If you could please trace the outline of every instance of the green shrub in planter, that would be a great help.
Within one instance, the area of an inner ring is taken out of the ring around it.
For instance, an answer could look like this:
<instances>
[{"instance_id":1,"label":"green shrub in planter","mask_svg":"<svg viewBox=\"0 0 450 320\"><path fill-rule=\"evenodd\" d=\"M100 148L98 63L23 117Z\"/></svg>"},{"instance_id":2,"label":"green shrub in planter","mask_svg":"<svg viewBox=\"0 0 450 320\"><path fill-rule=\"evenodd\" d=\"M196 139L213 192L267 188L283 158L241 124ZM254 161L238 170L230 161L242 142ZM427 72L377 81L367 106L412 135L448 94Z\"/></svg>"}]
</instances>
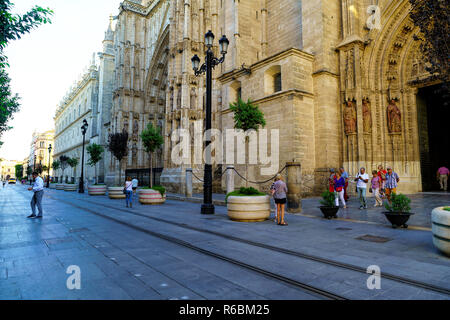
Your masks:
<instances>
[{"instance_id":1,"label":"green shrub in planter","mask_svg":"<svg viewBox=\"0 0 450 320\"><path fill-rule=\"evenodd\" d=\"M409 213L411 209L410 205L411 201L408 197L402 194L398 194L393 193L391 196L391 203L387 202L385 203L385 207L389 212L398 213Z\"/></svg>"},{"instance_id":2,"label":"green shrub in planter","mask_svg":"<svg viewBox=\"0 0 450 320\"><path fill-rule=\"evenodd\" d=\"M160 185L156 186L151 187L153 188L147 187L143 187L142 189L148 190L149 189L156 190L154 191L159 191L162 197L164 197L164 195L166 191L166 190L163 186L159 186Z\"/></svg>"},{"instance_id":3,"label":"green shrub in planter","mask_svg":"<svg viewBox=\"0 0 450 320\"><path fill-rule=\"evenodd\" d=\"M231 192L226 195L226 203L227 201L229 196L265 196L266 194L261 192L256 189L252 187L247 187L249 188L243 187L242 187L238 190L236 190Z\"/></svg>"},{"instance_id":4,"label":"green shrub in planter","mask_svg":"<svg viewBox=\"0 0 450 320\"><path fill-rule=\"evenodd\" d=\"M327 190L321 194L322 198L323 199L319 202L324 206L329 207L336 207L335 202L335 195L334 193L329 191L330 190Z\"/></svg>"},{"instance_id":5,"label":"green shrub in planter","mask_svg":"<svg viewBox=\"0 0 450 320\"><path fill-rule=\"evenodd\" d=\"M443 210L448 211L450 211L450 207L444 207Z\"/></svg>"}]
</instances>

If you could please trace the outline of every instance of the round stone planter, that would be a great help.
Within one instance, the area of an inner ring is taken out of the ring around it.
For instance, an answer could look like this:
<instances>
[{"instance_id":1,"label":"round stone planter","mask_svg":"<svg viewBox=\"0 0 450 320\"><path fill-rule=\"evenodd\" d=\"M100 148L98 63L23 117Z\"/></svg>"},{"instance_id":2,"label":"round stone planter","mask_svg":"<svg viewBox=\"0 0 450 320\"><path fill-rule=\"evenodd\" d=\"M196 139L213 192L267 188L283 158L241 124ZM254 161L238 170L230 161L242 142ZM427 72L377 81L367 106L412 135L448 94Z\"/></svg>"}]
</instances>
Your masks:
<instances>
[{"instance_id":1,"label":"round stone planter","mask_svg":"<svg viewBox=\"0 0 450 320\"><path fill-rule=\"evenodd\" d=\"M265 195L266 196L229 196L227 200L227 204L228 214L229 218L234 221L245 222L259 222L264 221L268 219L270 215L270 200L269 196Z\"/></svg>"},{"instance_id":2,"label":"round stone planter","mask_svg":"<svg viewBox=\"0 0 450 320\"><path fill-rule=\"evenodd\" d=\"M56 189L56 184L55 183L51 183L49 186L50 189Z\"/></svg>"},{"instance_id":3,"label":"round stone planter","mask_svg":"<svg viewBox=\"0 0 450 320\"><path fill-rule=\"evenodd\" d=\"M75 184L65 184L64 187L64 191L71 192L77 191L77 185Z\"/></svg>"},{"instance_id":4,"label":"round stone planter","mask_svg":"<svg viewBox=\"0 0 450 320\"><path fill-rule=\"evenodd\" d=\"M88 194L92 196L94 196L105 195L107 190L107 189L106 185L91 185L89 186L88 187Z\"/></svg>"},{"instance_id":5,"label":"round stone planter","mask_svg":"<svg viewBox=\"0 0 450 320\"><path fill-rule=\"evenodd\" d=\"M443 210L444 207L437 207L432 212L432 226L433 242L436 248L437 248L442 252L448 256L450 256L450 211Z\"/></svg>"},{"instance_id":6,"label":"round stone planter","mask_svg":"<svg viewBox=\"0 0 450 320\"><path fill-rule=\"evenodd\" d=\"M139 201L141 204L148 205L154 205L163 204L166 200L166 195L162 196L161 195L159 191L151 189L142 189L138 190L139 197Z\"/></svg>"},{"instance_id":7,"label":"round stone planter","mask_svg":"<svg viewBox=\"0 0 450 320\"><path fill-rule=\"evenodd\" d=\"M64 184L56 184L55 187L56 190L64 190Z\"/></svg>"},{"instance_id":8,"label":"round stone planter","mask_svg":"<svg viewBox=\"0 0 450 320\"><path fill-rule=\"evenodd\" d=\"M125 199L126 197L126 196L123 192L124 187L108 187L108 195L110 199Z\"/></svg>"}]
</instances>

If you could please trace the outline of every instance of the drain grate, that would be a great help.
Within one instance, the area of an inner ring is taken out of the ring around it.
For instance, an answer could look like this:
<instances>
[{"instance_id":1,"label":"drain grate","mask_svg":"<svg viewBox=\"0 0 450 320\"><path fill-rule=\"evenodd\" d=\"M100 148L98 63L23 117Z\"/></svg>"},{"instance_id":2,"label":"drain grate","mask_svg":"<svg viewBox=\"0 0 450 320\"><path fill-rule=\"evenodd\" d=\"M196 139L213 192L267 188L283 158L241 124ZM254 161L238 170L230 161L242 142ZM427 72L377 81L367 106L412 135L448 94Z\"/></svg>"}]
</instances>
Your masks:
<instances>
[{"instance_id":1,"label":"drain grate","mask_svg":"<svg viewBox=\"0 0 450 320\"><path fill-rule=\"evenodd\" d=\"M371 235L365 235L361 236L354 239L360 240L372 242L379 243L383 243L393 240L389 238L388 238Z\"/></svg>"},{"instance_id":2,"label":"drain grate","mask_svg":"<svg viewBox=\"0 0 450 320\"><path fill-rule=\"evenodd\" d=\"M64 243L73 242L74 240L72 238L68 237L64 238L60 238L48 239L44 240L47 245L54 245Z\"/></svg>"},{"instance_id":3,"label":"drain grate","mask_svg":"<svg viewBox=\"0 0 450 320\"><path fill-rule=\"evenodd\" d=\"M337 228L336 229L336 230L345 231L353 230L351 229L353 228L339 227Z\"/></svg>"}]
</instances>

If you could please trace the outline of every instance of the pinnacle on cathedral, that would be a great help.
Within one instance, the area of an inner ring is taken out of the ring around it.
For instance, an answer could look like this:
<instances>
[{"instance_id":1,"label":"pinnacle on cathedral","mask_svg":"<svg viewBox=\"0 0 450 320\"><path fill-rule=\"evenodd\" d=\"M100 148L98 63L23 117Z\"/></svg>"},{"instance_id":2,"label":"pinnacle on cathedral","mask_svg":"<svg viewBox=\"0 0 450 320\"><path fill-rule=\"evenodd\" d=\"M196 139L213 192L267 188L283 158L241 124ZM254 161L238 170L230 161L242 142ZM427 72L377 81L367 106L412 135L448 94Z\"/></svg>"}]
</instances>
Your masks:
<instances>
[{"instance_id":1,"label":"pinnacle on cathedral","mask_svg":"<svg viewBox=\"0 0 450 320\"><path fill-rule=\"evenodd\" d=\"M112 26L114 18L111 14L110 16L110 20L107 31L105 33L105 41L113 41L114 35L113 30L113 26Z\"/></svg>"}]
</instances>

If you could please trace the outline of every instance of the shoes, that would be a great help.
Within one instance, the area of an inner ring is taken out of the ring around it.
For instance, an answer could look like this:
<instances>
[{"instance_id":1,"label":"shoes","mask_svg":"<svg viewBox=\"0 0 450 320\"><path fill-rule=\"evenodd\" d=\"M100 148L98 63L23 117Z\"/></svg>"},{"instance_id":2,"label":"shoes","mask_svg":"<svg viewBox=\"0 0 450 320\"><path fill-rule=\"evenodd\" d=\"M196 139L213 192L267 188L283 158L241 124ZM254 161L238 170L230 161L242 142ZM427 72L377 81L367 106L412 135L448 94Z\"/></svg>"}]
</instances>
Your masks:
<instances>
[{"instance_id":1,"label":"shoes","mask_svg":"<svg viewBox=\"0 0 450 320\"><path fill-rule=\"evenodd\" d=\"M362 209L365 207L361 206L359 208L360 210L364 210Z\"/></svg>"},{"instance_id":2,"label":"shoes","mask_svg":"<svg viewBox=\"0 0 450 320\"><path fill-rule=\"evenodd\" d=\"M363 209L368 209L367 205L363 207L365 208Z\"/></svg>"},{"instance_id":3,"label":"shoes","mask_svg":"<svg viewBox=\"0 0 450 320\"><path fill-rule=\"evenodd\" d=\"M345 206L343 206L344 209L348 209L347 208L346 204Z\"/></svg>"},{"instance_id":4,"label":"shoes","mask_svg":"<svg viewBox=\"0 0 450 320\"><path fill-rule=\"evenodd\" d=\"M37 216L34 214L29 215L27 218L33 218Z\"/></svg>"}]
</instances>

